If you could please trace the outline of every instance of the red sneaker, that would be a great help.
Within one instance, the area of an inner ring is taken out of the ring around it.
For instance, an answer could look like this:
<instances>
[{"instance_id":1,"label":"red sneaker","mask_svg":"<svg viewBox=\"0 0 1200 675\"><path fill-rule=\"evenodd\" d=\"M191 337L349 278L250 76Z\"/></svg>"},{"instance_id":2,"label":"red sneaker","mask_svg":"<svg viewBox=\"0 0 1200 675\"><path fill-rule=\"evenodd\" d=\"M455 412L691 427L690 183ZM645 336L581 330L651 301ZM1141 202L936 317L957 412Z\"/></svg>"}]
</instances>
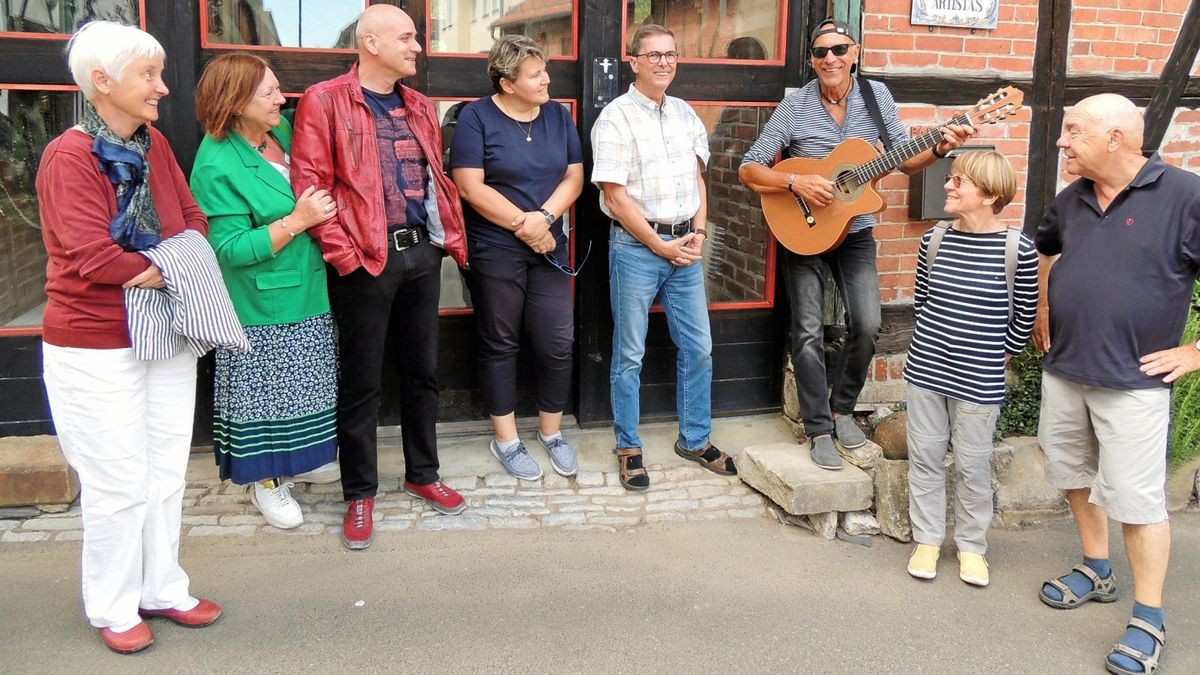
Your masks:
<instances>
[{"instance_id":1,"label":"red sneaker","mask_svg":"<svg viewBox=\"0 0 1200 675\"><path fill-rule=\"evenodd\" d=\"M373 509L375 501L374 497L350 500L343 525L342 538L343 543L348 549L357 550L369 547L373 539Z\"/></svg>"},{"instance_id":2,"label":"red sneaker","mask_svg":"<svg viewBox=\"0 0 1200 675\"><path fill-rule=\"evenodd\" d=\"M139 608L139 615L145 618L156 617L166 618L179 625L196 628L207 626L215 622L222 614L222 609L218 604L210 600L200 599L198 604L190 610L184 611L173 609L162 609L158 610Z\"/></svg>"},{"instance_id":3,"label":"red sneaker","mask_svg":"<svg viewBox=\"0 0 1200 675\"><path fill-rule=\"evenodd\" d=\"M433 509L443 514L454 515L462 512L466 507L466 502L460 494L440 481L424 485L419 485L406 481L403 486L404 492L411 496L425 500Z\"/></svg>"},{"instance_id":4,"label":"red sneaker","mask_svg":"<svg viewBox=\"0 0 1200 675\"><path fill-rule=\"evenodd\" d=\"M106 646L113 651L122 654L131 654L142 650L154 643L154 636L149 626L145 621L141 621L130 630L118 633L113 631L109 628L100 629L100 634Z\"/></svg>"}]
</instances>

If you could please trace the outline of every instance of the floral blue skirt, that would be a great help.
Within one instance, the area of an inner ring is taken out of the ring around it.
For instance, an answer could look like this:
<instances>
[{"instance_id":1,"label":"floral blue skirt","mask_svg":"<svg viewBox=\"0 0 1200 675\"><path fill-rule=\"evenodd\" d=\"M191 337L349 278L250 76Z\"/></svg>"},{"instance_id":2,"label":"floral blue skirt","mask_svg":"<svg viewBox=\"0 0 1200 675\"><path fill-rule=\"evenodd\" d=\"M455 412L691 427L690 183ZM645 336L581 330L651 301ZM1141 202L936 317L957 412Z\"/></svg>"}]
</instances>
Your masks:
<instances>
[{"instance_id":1,"label":"floral blue skirt","mask_svg":"<svg viewBox=\"0 0 1200 675\"><path fill-rule=\"evenodd\" d=\"M337 365L332 315L326 313L297 323L244 327L252 349L244 354L218 347L215 356L214 409L214 437L215 455L221 478L242 484L309 471L334 460L337 452L336 425Z\"/></svg>"}]
</instances>

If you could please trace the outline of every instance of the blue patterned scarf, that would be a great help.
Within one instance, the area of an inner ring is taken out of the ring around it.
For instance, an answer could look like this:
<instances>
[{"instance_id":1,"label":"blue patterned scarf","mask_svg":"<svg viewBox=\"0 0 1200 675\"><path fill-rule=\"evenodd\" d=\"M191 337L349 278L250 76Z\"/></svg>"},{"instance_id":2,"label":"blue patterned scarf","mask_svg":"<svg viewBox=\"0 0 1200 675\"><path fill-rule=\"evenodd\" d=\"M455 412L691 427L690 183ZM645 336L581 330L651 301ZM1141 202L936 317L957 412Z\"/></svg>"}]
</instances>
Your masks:
<instances>
[{"instance_id":1,"label":"blue patterned scarf","mask_svg":"<svg viewBox=\"0 0 1200 675\"><path fill-rule=\"evenodd\" d=\"M92 153L98 160L101 169L116 189L117 213L110 223L110 233L113 239L128 252L145 250L159 243L162 238L162 227L151 194L149 179L151 168L146 159L151 143L148 127L141 125L128 141L112 132L89 101L84 107L84 114L79 127L94 138Z\"/></svg>"}]
</instances>

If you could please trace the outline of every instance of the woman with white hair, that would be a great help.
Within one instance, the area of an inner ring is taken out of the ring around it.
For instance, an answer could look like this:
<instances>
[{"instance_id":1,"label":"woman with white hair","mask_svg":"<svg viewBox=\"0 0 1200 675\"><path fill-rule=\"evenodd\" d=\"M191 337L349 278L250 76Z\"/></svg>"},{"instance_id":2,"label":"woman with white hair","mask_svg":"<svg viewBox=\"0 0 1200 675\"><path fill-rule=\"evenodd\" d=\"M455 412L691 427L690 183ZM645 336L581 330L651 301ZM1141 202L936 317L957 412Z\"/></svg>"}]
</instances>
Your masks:
<instances>
[{"instance_id":1,"label":"woman with white hair","mask_svg":"<svg viewBox=\"0 0 1200 675\"><path fill-rule=\"evenodd\" d=\"M160 616L190 627L212 624L222 613L218 604L190 596L188 576L177 563L182 503L191 437L196 383L196 359L189 350L161 360L139 360L132 352L123 289L163 287L163 274L142 252L187 229L207 234L207 223L164 136L149 125L158 119L158 102L169 93L162 79L165 54L160 43L142 30L109 22L92 22L79 29L68 46L69 68L86 101L81 121L46 146L36 181L44 243L49 254L46 307L43 324L43 376L60 445L80 480L83 527L82 574L85 615L111 650L128 654L148 647L155 639L143 617Z\"/></svg>"}]
</instances>

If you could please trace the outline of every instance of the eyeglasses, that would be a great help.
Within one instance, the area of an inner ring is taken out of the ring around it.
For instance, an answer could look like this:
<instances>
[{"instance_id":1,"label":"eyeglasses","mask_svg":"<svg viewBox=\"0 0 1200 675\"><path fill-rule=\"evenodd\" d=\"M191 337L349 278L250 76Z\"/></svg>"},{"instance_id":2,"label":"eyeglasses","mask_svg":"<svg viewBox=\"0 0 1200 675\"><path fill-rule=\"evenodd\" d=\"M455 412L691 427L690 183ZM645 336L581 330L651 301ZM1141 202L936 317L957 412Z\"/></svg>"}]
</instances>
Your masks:
<instances>
[{"instance_id":1,"label":"eyeglasses","mask_svg":"<svg viewBox=\"0 0 1200 675\"><path fill-rule=\"evenodd\" d=\"M851 47L856 46L852 43L844 43L826 47L811 47L810 52L811 56L816 59L824 59L828 53L832 51L835 56L840 57L845 56L849 51Z\"/></svg>"},{"instance_id":2,"label":"eyeglasses","mask_svg":"<svg viewBox=\"0 0 1200 675\"><path fill-rule=\"evenodd\" d=\"M959 175L949 175L946 182L951 184L956 189L961 188L962 183L966 182L973 185L975 184L972 180L967 177Z\"/></svg>"},{"instance_id":3,"label":"eyeglasses","mask_svg":"<svg viewBox=\"0 0 1200 675\"><path fill-rule=\"evenodd\" d=\"M653 51L645 53L632 55L636 58L645 58L652 64L659 64L665 59L668 64L672 64L676 63L680 54L676 51L661 52Z\"/></svg>"}]
</instances>

